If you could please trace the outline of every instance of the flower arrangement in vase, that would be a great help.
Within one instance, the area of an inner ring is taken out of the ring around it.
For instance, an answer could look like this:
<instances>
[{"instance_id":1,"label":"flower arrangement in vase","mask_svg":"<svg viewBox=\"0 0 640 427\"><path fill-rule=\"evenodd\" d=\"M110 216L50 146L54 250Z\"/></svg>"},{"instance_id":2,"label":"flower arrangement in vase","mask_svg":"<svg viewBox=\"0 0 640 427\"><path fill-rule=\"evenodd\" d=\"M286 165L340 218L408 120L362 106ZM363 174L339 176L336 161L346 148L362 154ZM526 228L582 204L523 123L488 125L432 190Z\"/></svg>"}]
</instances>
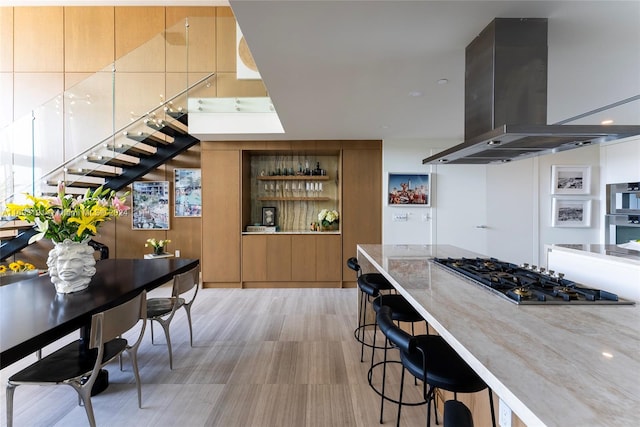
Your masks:
<instances>
[{"instance_id":1,"label":"flower arrangement in vase","mask_svg":"<svg viewBox=\"0 0 640 427\"><path fill-rule=\"evenodd\" d=\"M15 273L19 273L36 270L35 266L32 264L21 260L17 260L6 265L0 265L0 275L5 274L10 272Z\"/></svg>"},{"instance_id":2,"label":"flower arrangement in vase","mask_svg":"<svg viewBox=\"0 0 640 427\"><path fill-rule=\"evenodd\" d=\"M9 265L0 264L0 286L18 281L36 277L39 273L38 269L33 264L20 260L16 260L14 261L7 264Z\"/></svg>"},{"instance_id":3,"label":"flower arrangement in vase","mask_svg":"<svg viewBox=\"0 0 640 427\"><path fill-rule=\"evenodd\" d=\"M321 231L329 231L338 230L339 222L339 213L335 210L322 209L318 215L319 226Z\"/></svg>"},{"instance_id":4,"label":"flower arrangement in vase","mask_svg":"<svg viewBox=\"0 0 640 427\"><path fill-rule=\"evenodd\" d=\"M154 253L156 255L161 255L165 253L165 247L172 241L167 239L165 240L156 240L155 238L151 238L146 240L145 247L149 247L149 246L153 247Z\"/></svg>"},{"instance_id":5,"label":"flower arrangement in vase","mask_svg":"<svg viewBox=\"0 0 640 427\"><path fill-rule=\"evenodd\" d=\"M49 253L47 264L52 283L56 286L56 291L60 293L71 293L87 288L95 271L94 249L87 242L97 234L99 226L104 222L125 214L130 208L124 204L127 193L118 198L115 191L101 186L94 190L87 189L84 195L76 196L65 194L65 183L58 183L58 195L51 197L37 197L26 193L29 203L25 204L8 203L4 215L18 218L34 225L37 233L29 239L30 244L44 238L52 239L54 247Z\"/></svg>"}]
</instances>

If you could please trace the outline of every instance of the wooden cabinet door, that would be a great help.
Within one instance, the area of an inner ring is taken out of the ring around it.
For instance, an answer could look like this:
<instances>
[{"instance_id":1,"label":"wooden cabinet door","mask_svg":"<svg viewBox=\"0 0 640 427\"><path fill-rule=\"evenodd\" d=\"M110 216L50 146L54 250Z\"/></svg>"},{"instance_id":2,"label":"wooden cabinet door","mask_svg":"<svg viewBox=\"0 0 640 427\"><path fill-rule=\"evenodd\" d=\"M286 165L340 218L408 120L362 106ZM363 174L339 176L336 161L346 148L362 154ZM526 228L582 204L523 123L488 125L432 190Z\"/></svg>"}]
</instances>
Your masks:
<instances>
[{"instance_id":1,"label":"wooden cabinet door","mask_svg":"<svg viewBox=\"0 0 640 427\"><path fill-rule=\"evenodd\" d=\"M267 236L263 235L255 235L251 236L245 235L242 239L242 282L265 281L267 280Z\"/></svg>"},{"instance_id":2,"label":"wooden cabinet door","mask_svg":"<svg viewBox=\"0 0 640 427\"><path fill-rule=\"evenodd\" d=\"M291 281L291 255L292 251L290 235L267 235L266 252L266 281Z\"/></svg>"},{"instance_id":3,"label":"wooden cabinet door","mask_svg":"<svg viewBox=\"0 0 640 427\"><path fill-rule=\"evenodd\" d=\"M340 235L321 235L316 237L316 281L342 281L342 267L341 263L342 255L342 240Z\"/></svg>"},{"instance_id":4,"label":"wooden cabinet door","mask_svg":"<svg viewBox=\"0 0 640 427\"><path fill-rule=\"evenodd\" d=\"M320 238L313 235L295 235L291 237L292 245L292 253L291 264L292 280L301 282L314 281L316 280L316 252L317 254L316 241Z\"/></svg>"},{"instance_id":5,"label":"wooden cabinet door","mask_svg":"<svg viewBox=\"0 0 640 427\"><path fill-rule=\"evenodd\" d=\"M356 256L357 244L380 244L382 236L382 197L382 154L381 147L379 144L375 150L373 146L363 149L343 149L343 175L342 212L341 225L343 240L342 268L345 281L355 280L354 274L346 265L346 259Z\"/></svg>"},{"instance_id":6,"label":"wooden cabinet door","mask_svg":"<svg viewBox=\"0 0 640 427\"><path fill-rule=\"evenodd\" d=\"M240 152L236 150L209 150L207 144L203 144L201 156L203 206L202 217L202 268L203 282L231 283L240 284L240 258L241 254L240 245L241 228L240 223L240 203L238 196L240 189Z\"/></svg>"}]
</instances>

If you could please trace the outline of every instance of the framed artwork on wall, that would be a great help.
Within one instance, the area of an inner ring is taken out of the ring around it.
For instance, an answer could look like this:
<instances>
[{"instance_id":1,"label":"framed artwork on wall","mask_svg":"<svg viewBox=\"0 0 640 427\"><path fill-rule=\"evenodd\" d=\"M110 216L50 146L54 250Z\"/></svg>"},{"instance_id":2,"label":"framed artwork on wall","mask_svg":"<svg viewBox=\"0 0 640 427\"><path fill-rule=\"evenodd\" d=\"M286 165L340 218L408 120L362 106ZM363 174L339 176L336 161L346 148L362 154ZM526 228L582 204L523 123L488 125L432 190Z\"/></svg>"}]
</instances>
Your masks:
<instances>
[{"instance_id":1,"label":"framed artwork on wall","mask_svg":"<svg viewBox=\"0 0 640 427\"><path fill-rule=\"evenodd\" d=\"M144 230L155 229L168 230L170 214L169 207L169 181L135 181L132 187L132 228L135 230Z\"/></svg>"},{"instance_id":2,"label":"framed artwork on wall","mask_svg":"<svg viewBox=\"0 0 640 427\"><path fill-rule=\"evenodd\" d=\"M427 207L431 206L431 178L430 174L412 173L389 173L388 182L388 206L401 206L406 207L410 206L417 207Z\"/></svg>"},{"instance_id":3,"label":"framed artwork on wall","mask_svg":"<svg viewBox=\"0 0 640 427\"><path fill-rule=\"evenodd\" d=\"M175 208L174 217L201 217L202 211L201 188L201 169L174 169L174 176Z\"/></svg>"},{"instance_id":4,"label":"framed artwork on wall","mask_svg":"<svg viewBox=\"0 0 640 427\"><path fill-rule=\"evenodd\" d=\"M590 227L591 223L591 200L569 199L554 198L552 204L552 227Z\"/></svg>"},{"instance_id":5,"label":"framed artwork on wall","mask_svg":"<svg viewBox=\"0 0 640 427\"><path fill-rule=\"evenodd\" d=\"M551 194L566 195L586 195L590 194L591 176L591 166L572 166L552 165Z\"/></svg>"}]
</instances>

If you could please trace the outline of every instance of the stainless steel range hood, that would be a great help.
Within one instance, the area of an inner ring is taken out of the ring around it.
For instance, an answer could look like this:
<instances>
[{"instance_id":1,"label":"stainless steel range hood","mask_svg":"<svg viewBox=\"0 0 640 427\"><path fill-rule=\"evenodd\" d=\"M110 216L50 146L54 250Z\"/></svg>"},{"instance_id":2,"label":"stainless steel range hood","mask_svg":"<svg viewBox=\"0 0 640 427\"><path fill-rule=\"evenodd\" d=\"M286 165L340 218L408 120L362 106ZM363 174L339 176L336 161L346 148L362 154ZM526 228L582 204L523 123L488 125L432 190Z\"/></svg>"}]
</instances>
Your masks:
<instances>
[{"instance_id":1,"label":"stainless steel range hood","mask_svg":"<svg viewBox=\"0 0 640 427\"><path fill-rule=\"evenodd\" d=\"M640 126L625 125L615 126L587 125L504 125L500 127L423 160L423 164L476 164L503 163L524 158L559 152L582 147L586 145L599 143L628 137L640 134Z\"/></svg>"},{"instance_id":2,"label":"stainless steel range hood","mask_svg":"<svg viewBox=\"0 0 640 427\"><path fill-rule=\"evenodd\" d=\"M423 164L478 164L501 163L578 148L587 145L640 135L640 125L547 125L547 19L539 18L527 19L495 18L466 49L465 90L465 142L423 160Z\"/></svg>"}]
</instances>

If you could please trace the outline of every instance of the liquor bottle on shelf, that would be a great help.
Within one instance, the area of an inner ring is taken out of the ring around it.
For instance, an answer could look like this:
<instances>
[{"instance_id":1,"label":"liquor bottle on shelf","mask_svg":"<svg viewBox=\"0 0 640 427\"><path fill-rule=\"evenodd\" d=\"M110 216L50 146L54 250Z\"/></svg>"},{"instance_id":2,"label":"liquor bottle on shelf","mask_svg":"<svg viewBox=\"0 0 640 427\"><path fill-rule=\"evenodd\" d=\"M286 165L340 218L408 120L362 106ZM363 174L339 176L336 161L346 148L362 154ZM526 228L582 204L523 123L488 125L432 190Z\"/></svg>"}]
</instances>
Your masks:
<instances>
[{"instance_id":1,"label":"liquor bottle on shelf","mask_svg":"<svg viewBox=\"0 0 640 427\"><path fill-rule=\"evenodd\" d=\"M317 162L316 166L317 167L313 170L312 175L316 176L320 176L322 173L319 162Z\"/></svg>"}]
</instances>

